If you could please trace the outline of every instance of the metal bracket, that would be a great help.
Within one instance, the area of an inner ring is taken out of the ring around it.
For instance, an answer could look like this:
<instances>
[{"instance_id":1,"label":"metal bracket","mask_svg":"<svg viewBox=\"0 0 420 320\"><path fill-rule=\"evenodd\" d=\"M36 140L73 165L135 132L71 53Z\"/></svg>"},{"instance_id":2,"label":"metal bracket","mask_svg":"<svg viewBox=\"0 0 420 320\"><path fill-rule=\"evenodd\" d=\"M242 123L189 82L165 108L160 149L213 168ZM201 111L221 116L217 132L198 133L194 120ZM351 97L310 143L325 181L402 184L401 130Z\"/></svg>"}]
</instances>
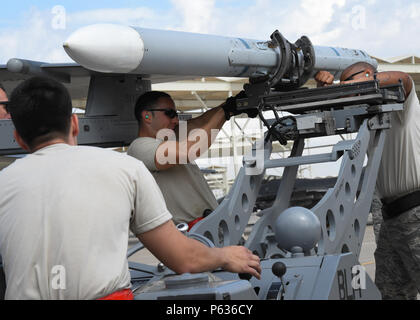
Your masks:
<instances>
[{"instance_id":1,"label":"metal bracket","mask_svg":"<svg viewBox=\"0 0 420 320\"><path fill-rule=\"evenodd\" d=\"M390 115L385 113L384 114L380 114L372 118L368 121L368 126L370 130L387 129L389 129L391 126L391 122Z\"/></svg>"}]
</instances>

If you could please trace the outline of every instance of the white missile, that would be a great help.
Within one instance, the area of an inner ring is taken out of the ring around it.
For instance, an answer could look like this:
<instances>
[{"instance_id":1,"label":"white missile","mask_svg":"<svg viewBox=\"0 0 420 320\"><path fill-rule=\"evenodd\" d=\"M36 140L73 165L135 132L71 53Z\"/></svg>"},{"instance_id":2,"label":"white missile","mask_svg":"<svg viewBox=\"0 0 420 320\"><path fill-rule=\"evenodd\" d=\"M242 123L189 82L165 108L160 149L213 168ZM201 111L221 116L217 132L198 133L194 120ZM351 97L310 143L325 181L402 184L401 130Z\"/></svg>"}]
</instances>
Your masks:
<instances>
[{"instance_id":1,"label":"white missile","mask_svg":"<svg viewBox=\"0 0 420 320\"><path fill-rule=\"evenodd\" d=\"M286 41L286 48L273 45L273 41L254 40L183 32L149 29L109 24L97 24L81 28L72 34L64 44L64 49L73 60L89 70L106 73L152 74L189 76L246 77L256 77L275 74L279 69L284 61L288 57L287 65L282 67L284 73L291 74L292 69L303 69L308 57L304 55L304 50L297 48ZM310 66L305 68L313 75L317 70L328 70L337 74L355 62L364 61L377 66L377 62L366 53L360 50L331 47L313 46L308 39L311 49Z\"/></svg>"}]
</instances>

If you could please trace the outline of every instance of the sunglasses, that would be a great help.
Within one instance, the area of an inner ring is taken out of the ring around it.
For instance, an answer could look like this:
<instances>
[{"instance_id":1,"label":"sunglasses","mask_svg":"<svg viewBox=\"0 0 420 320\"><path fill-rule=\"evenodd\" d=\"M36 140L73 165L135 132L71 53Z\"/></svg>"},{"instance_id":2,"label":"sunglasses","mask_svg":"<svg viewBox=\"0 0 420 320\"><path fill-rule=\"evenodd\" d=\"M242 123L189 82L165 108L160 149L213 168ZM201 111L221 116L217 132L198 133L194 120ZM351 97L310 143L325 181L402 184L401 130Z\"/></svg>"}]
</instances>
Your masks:
<instances>
[{"instance_id":1,"label":"sunglasses","mask_svg":"<svg viewBox=\"0 0 420 320\"><path fill-rule=\"evenodd\" d=\"M9 101L0 101L0 105L4 105L6 112L10 112L8 110Z\"/></svg>"},{"instance_id":2,"label":"sunglasses","mask_svg":"<svg viewBox=\"0 0 420 320\"><path fill-rule=\"evenodd\" d=\"M165 112L163 113L171 119L176 118L174 117L178 117L178 112L176 110L172 109L147 109L147 111L158 111Z\"/></svg>"}]
</instances>

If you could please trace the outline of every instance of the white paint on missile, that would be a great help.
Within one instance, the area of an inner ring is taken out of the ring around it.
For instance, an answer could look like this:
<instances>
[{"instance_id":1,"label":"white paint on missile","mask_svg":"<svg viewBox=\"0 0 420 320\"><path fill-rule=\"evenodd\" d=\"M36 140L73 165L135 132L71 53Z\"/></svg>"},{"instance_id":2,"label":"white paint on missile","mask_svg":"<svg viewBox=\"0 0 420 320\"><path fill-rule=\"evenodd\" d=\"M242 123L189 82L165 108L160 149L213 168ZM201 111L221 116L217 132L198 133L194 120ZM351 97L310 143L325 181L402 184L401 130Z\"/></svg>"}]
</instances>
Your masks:
<instances>
[{"instance_id":1,"label":"white paint on missile","mask_svg":"<svg viewBox=\"0 0 420 320\"><path fill-rule=\"evenodd\" d=\"M229 54L229 59L230 65L235 66L251 66L272 68L277 62L277 54L274 50L256 52L256 50L246 49L232 49Z\"/></svg>"},{"instance_id":2,"label":"white paint on missile","mask_svg":"<svg viewBox=\"0 0 420 320\"><path fill-rule=\"evenodd\" d=\"M104 24L85 27L73 33L64 45L66 51L73 60L90 70L108 73L126 73L144 75L160 75L214 77L252 77L266 75L272 75L283 58L279 48L274 48L266 41L227 37L167 30L160 30ZM369 62L375 65L376 61L360 50L314 46L315 54L314 74L319 70L328 70L336 76L347 67L352 64L361 61ZM298 56L299 61L303 62L303 56Z\"/></svg>"},{"instance_id":3,"label":"white paint on missile","mask_svg":"<svg viewBox=\"0 0 420 320\"><path fill-rule=\"evenodd\" d=\"M79 29L70 36L66 41L63 46L68 55L75 61L86 68L94 71L106 73L128 73L138 68L144 56L144 44L139 33L132 28L127 26L108 24L96 24Z\"/></svg>"},{"instance_id":4,"label":"white paint on missile","mask_svg":"<svg viewBox=\"0 0 420 320\"><path fill-rule=\"evenodd\" d=\"M344 69L353 64L361 61L369 63L377 68L378 64L376 60L372 58L366 53L360 50L344 48L334 47L314 46L316 61L314 68L316 70L327 70L333 73L337 78L341 73Z\"/></svg>"}]
</instances>

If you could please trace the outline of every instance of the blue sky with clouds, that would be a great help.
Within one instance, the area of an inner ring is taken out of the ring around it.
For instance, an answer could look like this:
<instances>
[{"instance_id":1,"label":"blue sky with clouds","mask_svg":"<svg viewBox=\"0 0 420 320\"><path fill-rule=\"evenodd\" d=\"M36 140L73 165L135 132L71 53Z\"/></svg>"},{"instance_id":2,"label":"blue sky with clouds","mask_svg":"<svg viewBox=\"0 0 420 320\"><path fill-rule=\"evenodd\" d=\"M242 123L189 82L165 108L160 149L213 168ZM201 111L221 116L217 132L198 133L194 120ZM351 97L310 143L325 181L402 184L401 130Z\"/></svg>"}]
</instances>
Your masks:
<instances>
[{"instance_id":1,"label":"blue sky with clouds","mask_svg":"<svg viewBox=\"0 0 420 320\"><path fill-rule=\"evenodd\" d=\"M420 0L294 0L255 0L130 0L115 1L107 0L63 0L59 1L49 0L38 1L20 0L9 3L1 9L0 28L0 64L6 63L8 59L15 57L52 62L70 61L61 46L65 39L79 27L95 23L114 23L144 27L185 31L268 40L271 33L277 29L288 39L293 42L303 35L309 36L315 45L327 45L363 49L372 55L384 58L413 54L420 55L420 41L417 34L420 29ZM62 11L56 9L59 4L65 11L65 28L55 27L61 16Z\"/></svg>"}]
</instances>

